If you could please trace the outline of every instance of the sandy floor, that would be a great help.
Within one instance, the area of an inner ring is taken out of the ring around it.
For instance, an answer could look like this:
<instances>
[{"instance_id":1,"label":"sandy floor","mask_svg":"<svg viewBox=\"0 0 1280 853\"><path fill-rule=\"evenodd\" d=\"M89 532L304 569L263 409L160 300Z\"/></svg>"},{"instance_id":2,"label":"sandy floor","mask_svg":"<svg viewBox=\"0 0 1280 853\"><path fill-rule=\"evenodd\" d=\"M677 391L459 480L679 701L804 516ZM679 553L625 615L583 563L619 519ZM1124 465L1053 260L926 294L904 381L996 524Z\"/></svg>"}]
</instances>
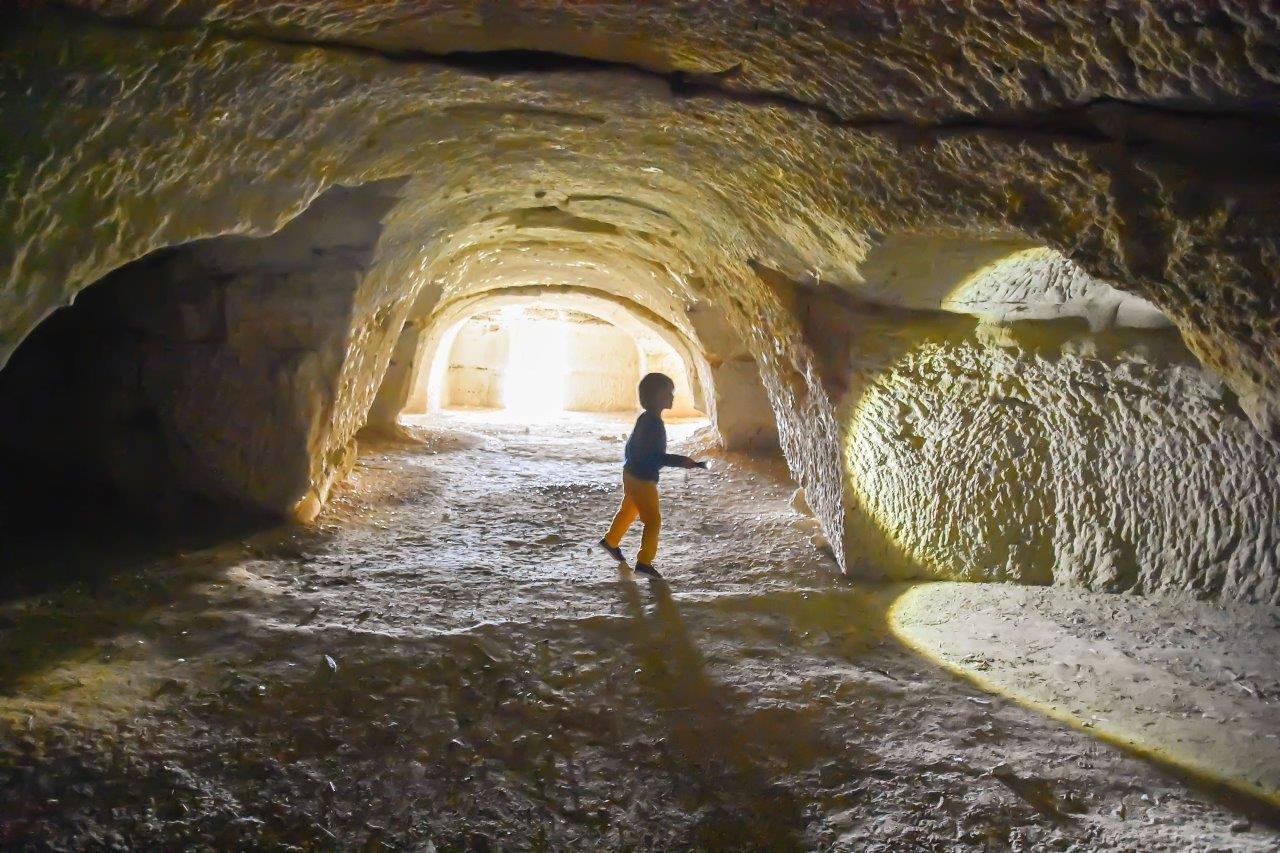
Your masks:
<instances>
[{"instance_id":1,"label":"sandy floor","mask_svg":"<svg viewBox=\"0 0 1280 853\"><path fill-rule=\"evenodd\" d=\"M781 467L723 455L714 471L664 475L664 540L658 563L670 586L639 581L590 550L617 504L620 445L629 423L587 418L542 425L470 414L417 430L420 442L367 448L351 481L313 528L277 530L178 555L137 554L120 545L50 544L37 556L18 548L12 576L30 579L0 605L0 846L270 846L438 849L545 848L998 849L1275 850L1276 810L1250 798L1216 792L1022 704L985 692L895 637L888 615L903 589L850 587L810 545Z\"/></svg>"}]
</instances>

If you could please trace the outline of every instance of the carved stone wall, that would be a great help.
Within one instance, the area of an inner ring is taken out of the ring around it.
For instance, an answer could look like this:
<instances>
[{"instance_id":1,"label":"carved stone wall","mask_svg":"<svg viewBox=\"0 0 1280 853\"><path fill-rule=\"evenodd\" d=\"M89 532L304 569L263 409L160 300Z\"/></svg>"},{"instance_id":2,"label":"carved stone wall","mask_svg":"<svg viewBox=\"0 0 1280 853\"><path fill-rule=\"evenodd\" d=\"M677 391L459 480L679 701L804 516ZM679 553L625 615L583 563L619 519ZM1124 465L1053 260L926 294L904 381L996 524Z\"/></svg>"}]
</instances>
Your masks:
<instances>
[{"instance_id":1,"label":"carved stone wall","mask_svg":"<svg viewBox=\"0 0 1280 853\"><path fill-rule=\"evenodd\" d=\"M162 251L118 270L88 289L76 304L57 313L24 344L0 378L0 441L12 466L22 466L26 488L43 483L75 494L85 489L114 494L143 510L165 509L177 498L189 498L276 515L313 512L331 481L345 475L351 454L350 436L336 432L334 412L340 375L354 345L355 299L380 232L379 217L395 198L372 186L355 190L333 189L277 234L261 238L223 237Z\"/></svg>"}]
</instances>

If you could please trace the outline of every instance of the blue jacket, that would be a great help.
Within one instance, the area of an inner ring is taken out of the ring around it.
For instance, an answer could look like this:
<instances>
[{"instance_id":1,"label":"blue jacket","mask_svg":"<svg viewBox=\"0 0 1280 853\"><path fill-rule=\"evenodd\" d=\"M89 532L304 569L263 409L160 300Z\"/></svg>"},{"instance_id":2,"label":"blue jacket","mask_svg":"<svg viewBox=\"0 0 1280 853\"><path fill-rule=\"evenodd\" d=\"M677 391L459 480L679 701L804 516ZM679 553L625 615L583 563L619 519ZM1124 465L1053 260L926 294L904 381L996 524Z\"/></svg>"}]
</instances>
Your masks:
<instances>
[{"instance_id":1,"label":"blue jacket","mask_svg":"<svg viewBox=\"0 0 1280 853\"><path fill-rule=\"evenodd\" d=\"M687 460L685 456L666 453L667 441L665 427L660 415L646 410L638 418L626 444L624 470L637 478L655 482L659 481L659 472L662 467L683 466Z\"/></svg>"}]
</instances>

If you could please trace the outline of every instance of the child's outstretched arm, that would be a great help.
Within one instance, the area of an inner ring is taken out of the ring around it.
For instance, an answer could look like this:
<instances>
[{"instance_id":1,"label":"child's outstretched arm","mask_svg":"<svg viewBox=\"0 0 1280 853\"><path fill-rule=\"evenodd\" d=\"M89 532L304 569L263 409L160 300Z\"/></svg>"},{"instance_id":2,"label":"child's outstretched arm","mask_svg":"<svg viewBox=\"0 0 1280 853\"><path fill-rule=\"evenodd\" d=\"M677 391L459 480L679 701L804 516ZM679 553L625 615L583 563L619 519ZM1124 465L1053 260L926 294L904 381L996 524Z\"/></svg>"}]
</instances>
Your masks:
<instances>
[{"instance_id":1,"label":"child's outstretched arm","mask_svg":"<svg viewBox=\"0 0 1280 853\"><path fill-rule=\"evenodd\" d=\"M662 461L663 467L696 468L706 469L707 465L705 462L700 462L687 456L676 454L664 454Z\"/></svg>"},{"instance_id":2,"label":"child's outstretched arm","mask_svg":"<svg viewBox=\"0 0 1280 853\"><path fill-rule=\"evenodd\" d=\"M660 420L656 419L646 422L642 419L628 442L636 460L646 468L652 467L655 471L663 467L696 468L706 468L705 463L700 463L687 456L665 453L666 443L665 428Z\"/></svg>"}]
</instances>

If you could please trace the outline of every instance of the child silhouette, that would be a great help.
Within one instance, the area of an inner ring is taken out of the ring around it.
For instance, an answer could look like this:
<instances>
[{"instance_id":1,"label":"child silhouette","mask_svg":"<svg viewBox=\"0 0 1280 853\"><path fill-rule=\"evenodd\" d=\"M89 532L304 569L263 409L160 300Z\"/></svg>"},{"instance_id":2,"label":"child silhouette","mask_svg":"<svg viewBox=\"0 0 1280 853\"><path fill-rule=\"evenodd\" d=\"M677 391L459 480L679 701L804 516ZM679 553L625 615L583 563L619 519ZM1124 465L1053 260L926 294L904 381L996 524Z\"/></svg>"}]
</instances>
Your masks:
<instances>
[{"instance_id":1,"label":"child silhouette","mask_svg":"<svg viewBox=\"0 0 1280 853\"><path fill-rule=\"evenodd\" d=\"M652 564L656 555L661 519L657 486L661 467L706 468L706 463L696 461L686 456L666 453L667 439L661 412L674 404L674 381L663 373L649 373L639 382L638 395L644 411L638 418L626 445L623 473L624 496L608 532L598 543L608 554L621 563L626 561L618 544L635 519L639 517L643 525L642 540L634 570L653 578L662 578Z\"/></svg>"}]
</instances>

